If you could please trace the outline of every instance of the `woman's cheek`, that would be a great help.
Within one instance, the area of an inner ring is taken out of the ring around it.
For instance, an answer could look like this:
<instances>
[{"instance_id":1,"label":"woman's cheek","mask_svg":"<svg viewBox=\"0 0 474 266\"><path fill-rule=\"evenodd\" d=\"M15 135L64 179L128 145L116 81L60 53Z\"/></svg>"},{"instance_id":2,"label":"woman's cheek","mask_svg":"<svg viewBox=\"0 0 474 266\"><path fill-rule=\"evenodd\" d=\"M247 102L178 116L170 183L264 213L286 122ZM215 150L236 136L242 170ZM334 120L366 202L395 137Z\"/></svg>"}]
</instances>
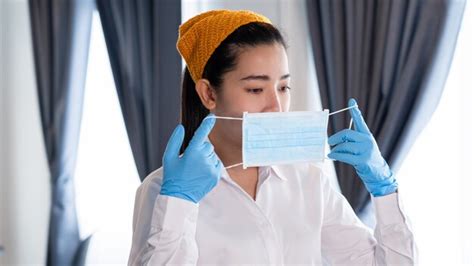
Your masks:
<instances>
[{"instance_id":1,"label":"woman's cheek","mask_svg":"<svg viewBox=\"0 0 474 266\"><path fill-rule=\"evenodd\" d=\"M242 96L238 95L240 96L237 96L233 99L229 100L227 105L227 110L231 113L238 115L242 117L243 112L250 112L248 113L258 112L263 108L262 105L262 100L257 97L253 96L255 97Z\"/></svg>"}]
</instances>

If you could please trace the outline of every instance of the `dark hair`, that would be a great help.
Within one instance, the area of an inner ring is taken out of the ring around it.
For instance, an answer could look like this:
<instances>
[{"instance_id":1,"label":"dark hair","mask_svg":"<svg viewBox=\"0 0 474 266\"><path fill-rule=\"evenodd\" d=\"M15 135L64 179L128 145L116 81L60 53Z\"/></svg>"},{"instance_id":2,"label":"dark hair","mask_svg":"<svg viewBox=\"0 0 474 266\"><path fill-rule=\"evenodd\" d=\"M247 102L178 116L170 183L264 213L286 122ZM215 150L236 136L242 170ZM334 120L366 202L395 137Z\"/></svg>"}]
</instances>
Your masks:
<instances>
[{"instance_id":1,"label":"dark hair","mask_svg":"<svg viewBox=\"0 0 474 266\"><path fill-rule=\"evenodd\" d=\"M203 71L202 78L206 78L217 92L223 81L224 74L233 70L237 64L236 60L242 48L256 46L262 44L272 44L276 43L280 44L287 50L287 44L279 30L269 23L253 22L248 24L241 26L228 36L215 50L206 64ZM181 122L185 129L185 136L181 152L183 152L188 145L196 130L199 126L204 118L209 114L209 110L203 105L195 89L195 84L187 67L184 70L182 85Z\"/></svg>"}]
</instances>

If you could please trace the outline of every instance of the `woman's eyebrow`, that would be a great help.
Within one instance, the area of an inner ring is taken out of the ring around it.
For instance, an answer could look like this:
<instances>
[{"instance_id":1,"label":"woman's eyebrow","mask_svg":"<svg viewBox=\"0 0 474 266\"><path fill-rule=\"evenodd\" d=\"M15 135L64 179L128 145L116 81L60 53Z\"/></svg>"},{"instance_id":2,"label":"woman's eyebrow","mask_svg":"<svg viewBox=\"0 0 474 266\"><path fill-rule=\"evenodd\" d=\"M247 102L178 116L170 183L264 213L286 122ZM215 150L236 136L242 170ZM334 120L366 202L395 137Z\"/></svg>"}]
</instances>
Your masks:
<instances>
[{"instance_id":1,"label":"woman's eyebrow","mask_svg":"<svg viewBox=\"0 0 474 266\"><path fill-rule=\"evenodd\" d=\"M266 81L270 80L270 77L267 75L250 75L240 79L241 80L262 80ZM290 74L289 73L280 77L280 80L288 79L290 76Z\"/></svg>"}]
</instances>

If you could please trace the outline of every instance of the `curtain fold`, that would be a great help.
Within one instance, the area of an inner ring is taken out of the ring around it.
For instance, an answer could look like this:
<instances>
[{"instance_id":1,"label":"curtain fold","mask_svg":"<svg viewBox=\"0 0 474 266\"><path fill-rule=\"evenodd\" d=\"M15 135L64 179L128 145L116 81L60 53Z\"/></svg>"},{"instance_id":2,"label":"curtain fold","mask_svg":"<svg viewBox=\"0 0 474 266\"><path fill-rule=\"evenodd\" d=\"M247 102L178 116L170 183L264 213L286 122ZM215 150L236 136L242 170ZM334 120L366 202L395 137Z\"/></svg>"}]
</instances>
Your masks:
<instances>
[{"instance_id":1,"label":"curtain fold","mask_svg":"<svg viewBox=\"0 0 474 266\"><path fill-rule=\"evenodd\" d=\"M161 166L163 154L170 134L179 121L180 109L180 93L181 59L175 47L178 35L178 30L181 20L181 1L165 0L140 0L136 1L120 0L97 0L97 5L103 28L112 70L127 131L133 154L141 181L151 172Z\"/></svg>"},{"instance_id":2,"label":"curtain fold","mask_svg":"<svg viewBox=\"0 0 474 266\"><path fill-rule=\"evenodd\" d=\"M29 6L34 54L37 89L44 140L51 178L51 203L47 258L47 265L71 265L76 264L78 258L84 257L87 247L88 240L80 241L75 202L75 196L73 175L75 168L82 109L83 94L87 64L92 14L95 3L91 0L51 0L47 1L29 0Z\"/></svg>"},{"instance_id":3,"label":"curtain fold","mask_svg":"<svg viewBox=\"0 0 474 266\"><path fill-rule=\"evenodd\" d=\"M368 125L376 139L383 156L396 172L416 137L429 120L440 99L453 54L466 0L389 0L385 1L369 0L354 1L350 0L306 0L308 21L322 103L325 108L335 110L345 107L349 98L356 98ZM360 213L370 200L369 194L351 166L337 162L335 166L342 193L346 197L356 213ZM347 127L350 118L349 114L332 117L329 122L329 135Z\"/></svg>"}]
</instances>

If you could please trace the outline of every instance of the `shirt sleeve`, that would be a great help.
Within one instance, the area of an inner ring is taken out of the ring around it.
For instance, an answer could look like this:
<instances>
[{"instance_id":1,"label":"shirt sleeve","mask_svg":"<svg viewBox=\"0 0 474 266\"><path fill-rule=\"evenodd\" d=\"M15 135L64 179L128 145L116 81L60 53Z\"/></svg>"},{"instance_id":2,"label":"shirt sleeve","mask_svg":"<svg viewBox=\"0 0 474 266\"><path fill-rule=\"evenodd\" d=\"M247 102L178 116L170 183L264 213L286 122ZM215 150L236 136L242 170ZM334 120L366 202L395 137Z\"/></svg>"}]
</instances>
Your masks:
<instances>
[{"instance_id":1,"label":"shirt sleeve","mask_svg":"<svg viewBox=\"0 0 474 266\"><path fill-rule=\"evenodd\" d=\"M198 213L198 204L174 197L161 195L159 194L161 187L155 182L144 182L139 188L136 195L133 222L133 230L132 245L128 265L144 265L186 264L196 265L198 257L198 251L195 239L196 225Z\"/></svg>"},{"instance_id":2,"label":"shirt sleeve","mask_svg":"<svg viewBox=\"0 0 474 266\"><path fill-rule=\"evenodd\" d=\"M374 203L377 222L374 233L360 221L347 201L342 194L333 190L333 189L323 177L324 209L324 213L322 231L322 252L325 259L332 265L413 265L417 263L417 250L413 235L412 230L407 218L402 210L398 192L379 197L370 197Z\"/></svg>"}]
</instances>

